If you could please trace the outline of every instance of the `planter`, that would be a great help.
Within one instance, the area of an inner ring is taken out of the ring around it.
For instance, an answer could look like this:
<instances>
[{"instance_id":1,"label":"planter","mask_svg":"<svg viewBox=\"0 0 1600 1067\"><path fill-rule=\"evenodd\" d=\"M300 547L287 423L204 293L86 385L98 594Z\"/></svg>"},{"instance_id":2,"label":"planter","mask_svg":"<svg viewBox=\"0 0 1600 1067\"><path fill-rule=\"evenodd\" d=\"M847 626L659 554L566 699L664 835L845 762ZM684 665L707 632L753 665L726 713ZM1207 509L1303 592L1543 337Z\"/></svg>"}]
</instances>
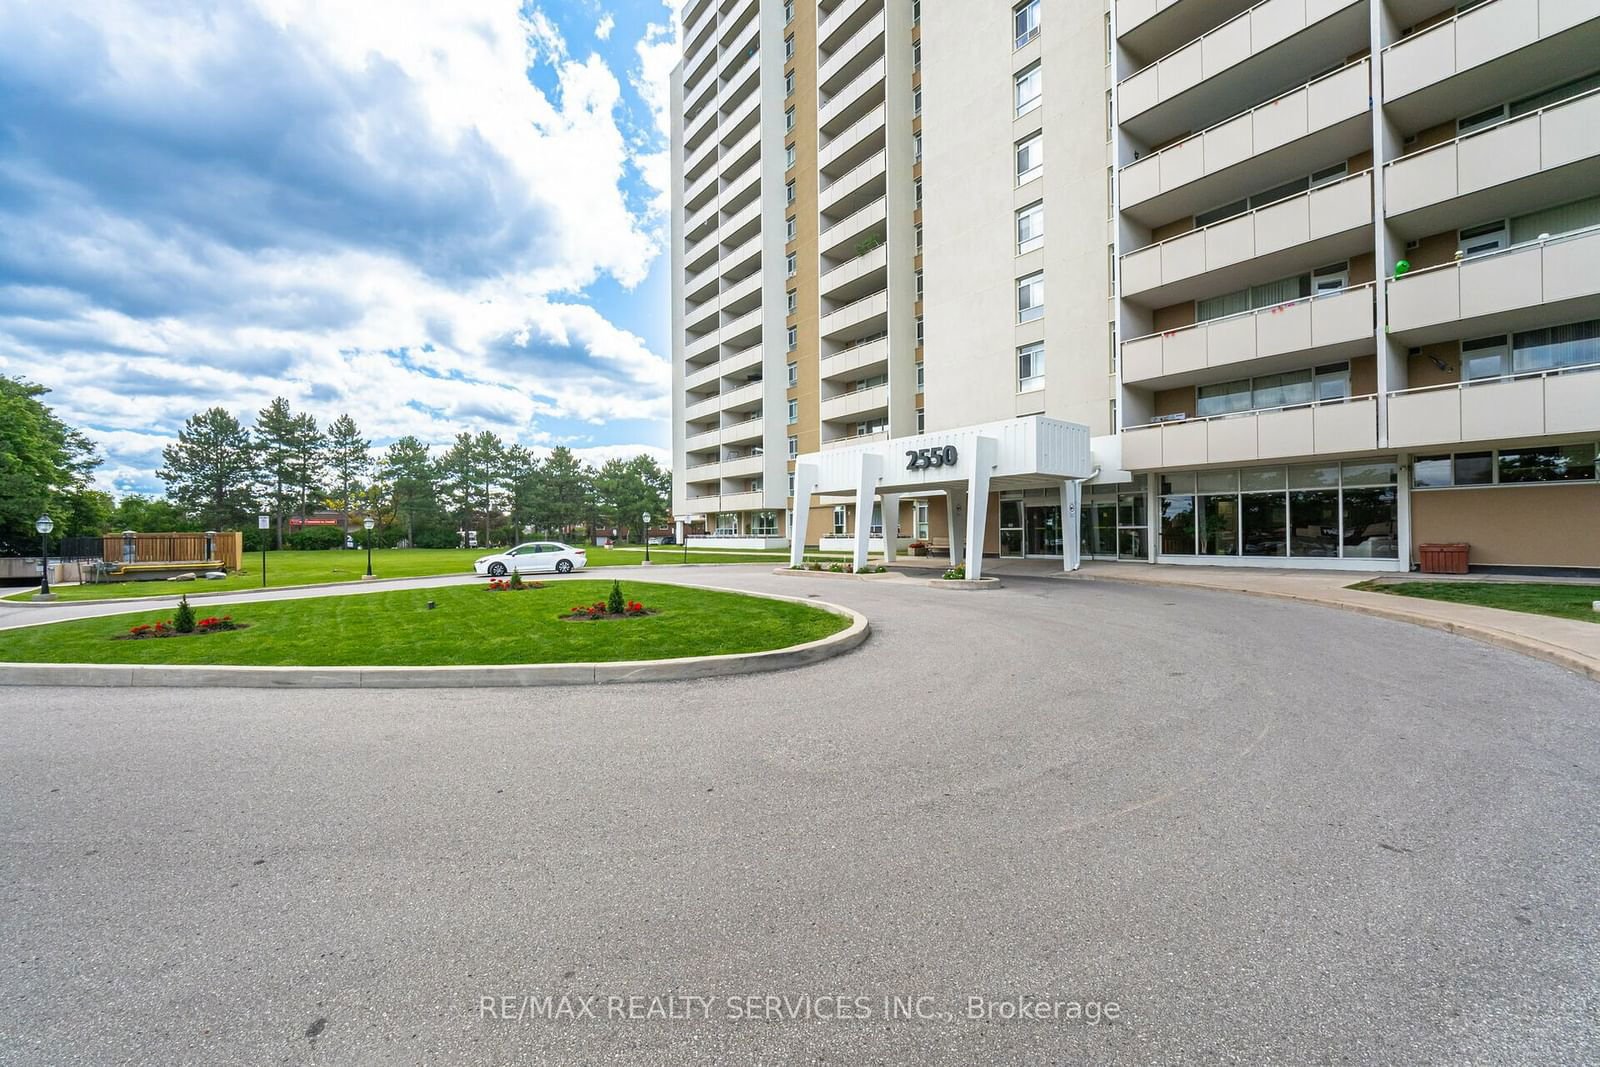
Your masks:
<instances>
[{"instance_id":1,"label":"planter","mask_svg":"<svg viewBox=\"0 0 1600 1067\"><path fill-rule=\"evenodd\" d=\"M1436 543L1419 545L1420 569L1423 573L1438 574L1466 574L1469 570L1468 560L1470 547L1467 543Z\"/></svg>"},{"instance_id":2,"label":"planter","mask_svg":"<svg viewBox=\"0 0 1600 1067\"><path fill-rule=\"evenodd\" d=\"M1003 587L1001 580L997 578L984 577L977 579L946 579L942 578L926 580L928 586L954 592L979 592L999 589Z\"/></svg>"},{"instance_id":3,"label":"planter","mask_svg":"<svg viewBox=\"0 0 1600 1067\"><path fill-rule=\"evenodd\" d=\"M880 573L861 573L835 572L827 570L814 571L807 569L797 570L787 567L774 569L775 574L801 577L864 580L888 579L902 577L891 571L887 571Z\"/></svg>"}]
</instances>

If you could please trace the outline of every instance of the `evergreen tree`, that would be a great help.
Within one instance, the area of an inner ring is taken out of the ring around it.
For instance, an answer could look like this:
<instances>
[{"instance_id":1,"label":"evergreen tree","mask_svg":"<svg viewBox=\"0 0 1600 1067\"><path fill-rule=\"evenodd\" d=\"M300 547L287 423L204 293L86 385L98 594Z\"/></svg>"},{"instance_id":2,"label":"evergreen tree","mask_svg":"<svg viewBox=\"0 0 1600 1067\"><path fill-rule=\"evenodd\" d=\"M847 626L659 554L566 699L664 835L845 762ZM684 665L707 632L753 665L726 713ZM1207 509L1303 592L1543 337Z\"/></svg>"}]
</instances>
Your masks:
<instances>
[{"instance_id":1,"label":"evergreen tree","mask_svg":"<svg viewBox=\"0 0 1600 1067\"><path fill-rule=\"evenodd\" d=\"M327 437L327 450L328 466L336 501L341 513L343 531L348 537L351 505L353 499L360 490L363 479L371 472L370 440L363 438L354 420L347 413L341 415L329 425Z\"/></svg>"},{"instance_id":2,"label":"evergreen tree","mask_svg":"<svg viewBox=\"0 0 1600 1067\"><path fill-rule=\"evenodd\" d=\"M163 448L163 467L156 473L166 483L168 498L208 529L237 529L254 510L253 477L255 470L253 445L248 431L231 413L218 406L188 418L175 443Z\"/></svg>"},{"instance_id":3,"label":"evergreen tree","mask_svg":"<svg viewBox=\"0 0 1600 1067\"><path fill-rule=\"evenodd\" d=\"M586 520L592 493L592 473L566 446L557 446L540 466L540 509L555 530L564 532Z\"/></svg>"},{"instance_id":4,"label":"evergreen tree","mask_svg":"<svg viewBox=\"0 0 1600 1067\"><path fill-rule=\"evenodd\" d=\"M475 505L481 518L484 546L490 543L490 522L499 502L497 489L506 465L506 446L500 437L490 431L482 431L476 435L472 443Z\"/></svg>"},{"instance_id":5,"label":"evergreen tree","mask_svg":"<svg viewBox=\"0 0 1600 1067\"><path fill-rule=\"evenodd\" d=\"M276 547L281 550L284 543L284 524L286 516L294 510L298 480L296 475L298 422L286 398L278 397L258 412L254 428L259 481L262 487L263 502L274 522Z\"/></svg>"},{"instance_id":6,"label":"evergreen tree","mask_svg":"<svg viewBox=\"0 0 1600 1067\"><path fill-rule=\"evenodd\" d=\"M472 434L459 433L449 448L440 457L437 464L436 482L439 494L461 531L474 526L474 505L476 501L478 480L477 465Z\"/></svg>"},{"instance_id":7,"label":"evergreen tree","mask_svg":"<svg viewBox=\"0 0 1600 1067\"><path fill-rule=\"evenodd\" d=\"M434 482L436 471L428 446L414 436L408 435L398 439L389 446L382 459L379 476L386 485L389 499L396 514L405 526L407 543L416 546L416 524L431 517L438 505Z\"/></svg>"},{"instance_id":8,"label":"evergreen tree","mask_svg":"<svg viewBox=\"0 0 1600 1067\"><path fill-rule=\"evenodd\" d=\"M323 480L325 473L326 441L314 417L308 413L294 417L291 450L292 492L298 497L299 513L303 525L312 501L321 497Z\"/></svg>"}]
</instances>

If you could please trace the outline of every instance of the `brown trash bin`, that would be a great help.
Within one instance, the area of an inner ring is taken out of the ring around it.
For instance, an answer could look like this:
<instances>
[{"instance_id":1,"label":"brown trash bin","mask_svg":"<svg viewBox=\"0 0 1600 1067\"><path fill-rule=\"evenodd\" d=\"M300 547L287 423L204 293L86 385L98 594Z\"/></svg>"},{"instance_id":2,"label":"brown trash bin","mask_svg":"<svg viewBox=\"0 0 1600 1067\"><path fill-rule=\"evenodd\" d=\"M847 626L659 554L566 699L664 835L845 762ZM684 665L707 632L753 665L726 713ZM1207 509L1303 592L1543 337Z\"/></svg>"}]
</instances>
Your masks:
<instances>
[{"instance_id":1,"label":"brown trash bin","mask_svg":"<svg viewBox=\"0 0 1600 1067\"><path fill-rule=\"evenodd\" d=\"M1423 573L1440 574L1467 574L1468 570L1469 545L1465 543L1436 543L1419 545L1420 557L1420 568Z\"/></svg>"}]
</instances>

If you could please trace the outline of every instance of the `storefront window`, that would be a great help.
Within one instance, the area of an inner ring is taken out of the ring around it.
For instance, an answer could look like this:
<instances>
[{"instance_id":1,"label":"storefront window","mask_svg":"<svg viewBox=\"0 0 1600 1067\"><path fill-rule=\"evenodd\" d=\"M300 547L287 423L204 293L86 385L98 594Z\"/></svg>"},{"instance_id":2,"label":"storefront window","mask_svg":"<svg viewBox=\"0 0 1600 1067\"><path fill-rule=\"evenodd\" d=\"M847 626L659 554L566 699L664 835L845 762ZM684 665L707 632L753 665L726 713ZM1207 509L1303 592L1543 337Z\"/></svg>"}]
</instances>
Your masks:
<instances>
[{"instance_id":1,"label":"storefront window","mask_svg":"<svg viewBox=\"0 0 1600 1067\"><path fill-rule=\"evenodd\" d=\"M1346 488L1343 494L1343 555L1348 558L1396 559L1398 555L1396 490L1392 487L1382 488Z\"/></svg>"},{"instance_id":2,"label":"storefront window","mask_svg":"<svg viewBox=\"0 0 1600 1067\"><path fill-rule=\"evenodd\" d=\"M1201 512L1203 517L1200 532L1200 554L1231 556L1238 555L1239 520L1237 495L1200 497L1202 504Z\"/></svg>"},{"instance_id":3,"label":"storefront window","mask_svg":"<svg viewBox=\"0 0 1600 1067\"><path fill-rule=\"evenodd\" d=\"M1196 547L1195 496L1163 496L1161 503L1161 552L1171 554L1194 554Z\"/></svg>"},{"instance_id":4,"label":"storefront window","mask_svg":"<svg viewBox=\"0 0 1600 1067\"><path fill-rule=\"evenodd\" d=\"M1516 483L1595 480L1596 474L1596 448L1591 444L1548 446L1501 451L1498 455L1499 483Z\"/></svg>"},{"instance_id":5,"label":"storefront window","mask_svg":"<svg viewBox=\"0 0 1600 1067\"><path fill-rule=\"evenodd\" d=\"M1246 556L1282 556L1286 554L1287 541L1285 496L1282 492L1248 492L1241 495L1242 554Z\"/></svg>"},{"instance_id":6,"label":"storefront window","mask_svg":"<svg viewBox=\"0 0 1600 1067\"><path fill-rule=\"evenodd\" d=\"M751 534L755 536L776 536L778 532L776 513L771 511L764 511L753 514L751 522Z\"/></svg>"},{"instance_id":7,"label":"storefront window","mask_svg":"<svg viewBox=\"0 0 1600 1067\"><path fill-rule=\"evenodd\" d=\"M1338 557L1340 544L1339 495L1338 490L1293 490L1289 494L1290 530L1290 555L1298 557Z\"/></svg>"}]
</instances>

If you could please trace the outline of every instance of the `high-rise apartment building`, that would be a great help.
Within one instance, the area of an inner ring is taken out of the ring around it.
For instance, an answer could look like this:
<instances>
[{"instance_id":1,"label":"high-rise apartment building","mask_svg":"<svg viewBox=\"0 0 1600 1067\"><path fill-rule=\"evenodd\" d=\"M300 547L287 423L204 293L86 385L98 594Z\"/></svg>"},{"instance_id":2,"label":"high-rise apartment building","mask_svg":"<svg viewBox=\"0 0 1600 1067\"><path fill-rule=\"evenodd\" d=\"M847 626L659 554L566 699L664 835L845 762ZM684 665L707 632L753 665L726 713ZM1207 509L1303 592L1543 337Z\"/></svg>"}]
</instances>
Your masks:
<instances>
[{"instance_id":1,"label":"high-rise apartment building","mask_svg":"<svg viewBox=\"0 0 1600 1067\"><path fill-rule=\"evenodd\" d=\"M686 56L675 97L674 366L675 509L704 517L706 535L747 544L785 544L800 525L809 544L854 543L888 534L991 554L1386 569L1411 567L1424 544L1467 542L1478 566L1600 568L1600 0L1265 0L1112 0L1111 4L889 0L700 2L685 11ZM1063 423L1091 434L1089 470L1044 455ZM918 453L950 458L942 469L916 471Z\"/></svg>"}]
</instances>

